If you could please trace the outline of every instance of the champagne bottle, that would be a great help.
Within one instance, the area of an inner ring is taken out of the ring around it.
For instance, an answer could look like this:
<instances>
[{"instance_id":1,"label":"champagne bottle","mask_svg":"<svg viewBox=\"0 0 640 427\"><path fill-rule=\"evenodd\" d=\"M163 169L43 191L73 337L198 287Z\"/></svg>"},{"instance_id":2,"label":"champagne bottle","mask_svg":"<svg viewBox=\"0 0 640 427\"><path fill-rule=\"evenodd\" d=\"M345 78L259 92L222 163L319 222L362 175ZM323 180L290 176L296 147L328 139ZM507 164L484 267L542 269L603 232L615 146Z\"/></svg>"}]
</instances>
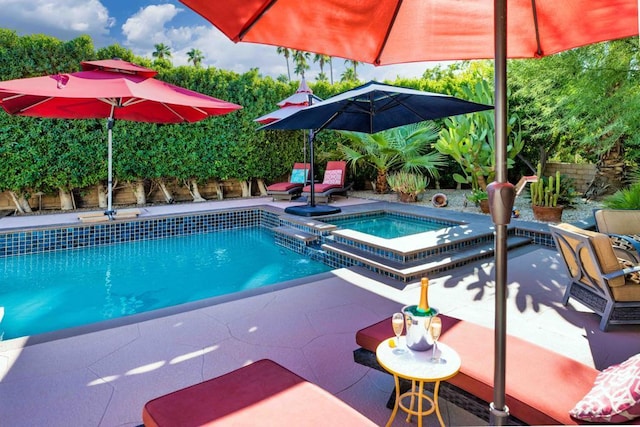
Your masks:
<instances>
[{"instance_id":1,"label":"champagne bottle","mask_svg":"<svg viewBox=\"0 0 640 427\"><path fill-rule=\"evenodd\" d=\"M429 306L428 297L428 291L429 281L426 277L421 279L421 290L419 304L417 305L408 306L406 309L408 312L415 316L422 317L429 317L438 315L438 310L434 308Z\"/></svg>"},{"instance_id":2,"label":"champagne bottle","mask_svg":"<svg viewBox=\"0 0 640 427\"><path fill-rule=\"evenodd\" d=\"M428 301L428 290L429 282L428 278L424 277L421 280L421 290L419 304L417 309L419 313L425 313L423 314L429 313L430 309Z\"/></svg>"}]
</instances>

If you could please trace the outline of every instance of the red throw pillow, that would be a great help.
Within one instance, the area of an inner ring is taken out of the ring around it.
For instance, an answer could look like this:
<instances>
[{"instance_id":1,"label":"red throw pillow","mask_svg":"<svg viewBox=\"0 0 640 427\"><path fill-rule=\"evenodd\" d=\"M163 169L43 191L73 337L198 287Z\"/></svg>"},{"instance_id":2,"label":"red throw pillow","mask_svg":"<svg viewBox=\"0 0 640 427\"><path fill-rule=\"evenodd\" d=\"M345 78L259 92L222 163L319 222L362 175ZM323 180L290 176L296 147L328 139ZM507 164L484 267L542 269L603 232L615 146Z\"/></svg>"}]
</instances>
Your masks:
<instances>
[{"instance_id":1,"label":"red throw pillow","mask_svg":"<svg viewBox=\"0 0 640 427\"><path fill-rule=\"evenodd\" d=\"M598 374L594 386L589 392L569 413L574 418L585 421L594 422L622 423L640 417L640 353L620 364L611 366Z\"/></svg>"}]
</instances>

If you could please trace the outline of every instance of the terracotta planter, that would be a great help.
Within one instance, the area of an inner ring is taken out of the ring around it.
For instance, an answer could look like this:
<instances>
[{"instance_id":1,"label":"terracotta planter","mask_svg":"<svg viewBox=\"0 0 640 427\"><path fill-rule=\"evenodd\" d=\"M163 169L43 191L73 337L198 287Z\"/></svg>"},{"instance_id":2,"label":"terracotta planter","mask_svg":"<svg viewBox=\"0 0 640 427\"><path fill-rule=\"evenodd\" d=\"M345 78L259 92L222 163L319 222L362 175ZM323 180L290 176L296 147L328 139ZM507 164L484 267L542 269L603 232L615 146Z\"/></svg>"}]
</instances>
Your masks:
<instances>
[{"instance_id":1,"label":"terracotta planter","mask_svg":"<svg viewBox=\"0 0 640 427\"><path fill-rule=\"evenodd\" d=\"M490 213L489 201L488 199L484 199L479 202L479 206L482 213L486 214Z\"/></svg>"},{"instance_id":2,"label":"terracotta planter","mask_svg":"<svg viewBox=\"0 0 640 427\"><path fill-rule=\"evenodd\" d=\"M417 201L417 194L412 193L408 193L398 192L398 198L400 202L408 203L412 203Z\"/></svg>"},{"instance_id":3,"label":"terracotta planter","mask_svg":"<svg viewBox=\"0 0 640 427\"><path fill-rule=\"evenodd\" d=\"M561 222L562 213L565 206L559 205L554 207L550 207L542 206L532 205L533 213L536 220L549 222L553 222L557 223Z\"/></svg>"}]
</instances>

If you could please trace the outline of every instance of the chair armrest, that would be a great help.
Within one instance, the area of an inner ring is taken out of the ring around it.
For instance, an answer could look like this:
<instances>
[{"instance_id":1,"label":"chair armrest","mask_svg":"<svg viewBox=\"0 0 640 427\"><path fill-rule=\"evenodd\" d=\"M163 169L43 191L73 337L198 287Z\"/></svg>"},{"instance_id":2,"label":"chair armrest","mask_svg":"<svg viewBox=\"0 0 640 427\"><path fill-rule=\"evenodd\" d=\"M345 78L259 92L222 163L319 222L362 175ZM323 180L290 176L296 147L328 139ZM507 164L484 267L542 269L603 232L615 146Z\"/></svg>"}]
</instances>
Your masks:
<instances>
[{"instance_id":1,"label":"chair armrest","mask_svg":"<svg viewBox=\"0 0 640 427\"><path fill-rule=\"evenodd\" d=\"M607 281L617 277L622 276L633 273L640 272L640 265L636 265L636 266L628 268L624 268L610 273L604 274L602 276L603 278L607 280Z\"/></svg>"}]
</instances>

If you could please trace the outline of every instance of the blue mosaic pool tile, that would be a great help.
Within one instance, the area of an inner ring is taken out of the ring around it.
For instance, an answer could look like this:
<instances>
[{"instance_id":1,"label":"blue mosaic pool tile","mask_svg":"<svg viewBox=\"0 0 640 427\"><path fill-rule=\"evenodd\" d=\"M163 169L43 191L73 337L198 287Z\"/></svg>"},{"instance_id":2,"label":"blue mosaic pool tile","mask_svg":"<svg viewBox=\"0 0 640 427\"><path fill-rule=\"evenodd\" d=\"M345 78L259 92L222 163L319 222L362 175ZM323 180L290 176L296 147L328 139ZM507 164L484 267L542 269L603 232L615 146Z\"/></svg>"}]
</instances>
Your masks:
<instances>
[{"instance_id":1,"label":"blue mosaic pool tile","mask_svg":"<svg viewBox=\"0 0 640 427\"><path fill-rule=\"evenodd\" d=\"M97 224L81 224L71 227L67 226L63 227L0 233L0 257L20 255L107 245L118 243L145 240L158 239L175 236L211 232L230 229L260 226L271 228L271 224L277 224L278 218L276 214L268 212L256 208L231 211L220 211L173 217L158 217L146 219L141 218L128 222L116 222Z\"/></svg>"}]
</instances>

